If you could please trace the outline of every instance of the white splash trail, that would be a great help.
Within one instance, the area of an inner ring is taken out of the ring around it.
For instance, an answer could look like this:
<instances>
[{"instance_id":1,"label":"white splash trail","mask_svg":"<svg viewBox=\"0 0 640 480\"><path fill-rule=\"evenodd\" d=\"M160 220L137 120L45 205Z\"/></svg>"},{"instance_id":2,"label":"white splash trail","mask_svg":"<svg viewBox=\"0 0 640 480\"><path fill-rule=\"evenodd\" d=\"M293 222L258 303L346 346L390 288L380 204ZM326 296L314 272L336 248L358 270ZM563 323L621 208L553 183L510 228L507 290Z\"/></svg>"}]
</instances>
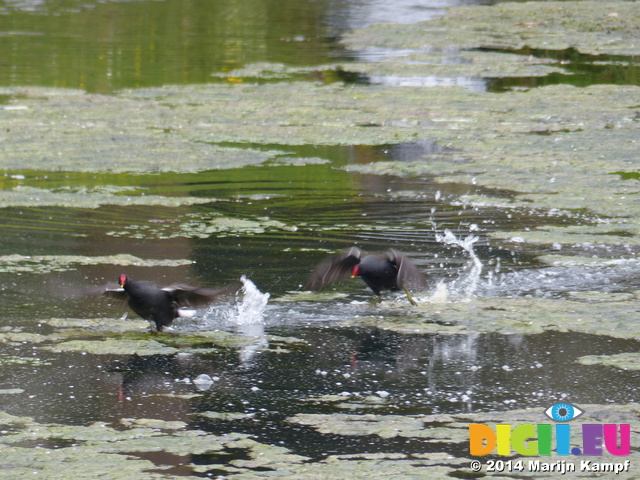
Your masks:
<instances>
[{"instance_id":1,"label":"white splash trail","mask_svg":"<svg viewBox=\"0 0 640 480\"><path fill-rule=\"evenodd\" d=\"M463 239L458 239L450 230L445 229L444 235L436 234L437 241L446 245L452 245L459 246L468 253L471 261L463 270L463 275L459 278L448 285L440 283L438 286L439 290L436 293L441 300L443 294L442 289L446 287L446 291L455 295L459 295L469 298L476 292L480 280L483 267L482 263L475 253L473 246L479 239L479 237L470 235Z\"/></svg>"},{"instance_id":2,"label":"white splash trail","mask_svg":"<svg viewBox=\"0 0 640 480\"><path fill-rule=\"evenodd\" d=\"M253 282L243 275L241 278L243 284L242 291L242 300L236 305L236 309L228 318L228 322L234 324L238 333L248 336L257 337L255 342L240 349L239 354L239 358L242 365L246 367L250 365L252 360L258 352L268 347L269 343L265 333L265 325L264 314L270 295L269 293L262 293Z\"/></svg>"},{"instance_id":3,"label":"white splash trail","mask_svg":"<svg viewBox=\"0 0 640 480\"><path fill-rule=\"evenodd\" d=\"M235 317L228 320L237 325L247 325L264 324L264 314L270 295L269 293L262 293L253 282L243 275L241 278L243 284L242 291L242 299L236 307Z\"/></svg>"}]
</instances>

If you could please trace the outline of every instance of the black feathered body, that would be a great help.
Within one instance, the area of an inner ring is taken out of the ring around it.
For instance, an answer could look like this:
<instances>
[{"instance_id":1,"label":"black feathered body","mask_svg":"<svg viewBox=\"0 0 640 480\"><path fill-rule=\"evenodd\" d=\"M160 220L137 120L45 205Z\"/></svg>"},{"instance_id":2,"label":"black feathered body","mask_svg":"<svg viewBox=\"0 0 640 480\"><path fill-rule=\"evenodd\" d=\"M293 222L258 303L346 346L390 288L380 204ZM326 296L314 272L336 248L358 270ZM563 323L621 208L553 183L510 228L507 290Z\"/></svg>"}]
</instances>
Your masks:
<instances>
[{"instance_id":1,"label":"black feathered body","mask_svg":"<svg viewBox=\"0 0 640 480\"><path fill-rule=\"evenodd\" d=\"M152 284L145 282L135 282L130 280L125 283L123 288L127 295L127 303L132 310L142 318L155 322L158 331L162 331L163 327L168 326L179 316L178 311L178 305L168 292Z\"/></svg>"},{"instance_id":2,"label":"black feathered body","mask_svg":"<svg viewBox=\"0 0 640 480\"><path fill-rule=\"evenodd\" d=\"M231 295L237 292L241 286L237 281L225 287L217 289L197 287L179 284L161 288L151 283L139 281L133 281L123 274L119 276L120 289L105 291L104 294L110 297L125 301L133 311L141 317L154 322L159 333L164 327L169 326L180 314L180 308L193 308L203 306L216 301L222 296Z\"/></svg>"},{"instance_id":3,"label":"black feathered body","mask_svg":"<svg viewBox=\"0 0 640 480\"><path fill-rule=\"evenodd\" d=\"M351 276L360 276L367 285L376 295L380 295L382 290L390 290L394 291L406 289L424 290L427 286L427 281L424 276L405 254L393 249L379 255L365 254L357 247L353 247L342 253L332 256L320 264L309 277L306 287L310 290L317 290L332 282Z\"/></svg>"},{"instance_id":4,"label":"black feathered body","mask_svg":"<svg viewBox=\"0 0 640 480\"><path fill-rule=\"evenodd\" d=\"M358 265L358 274L366 284L376 295L380 295L382 290L389 290L396 291L402 288L402 285L398 285L398 269L396 265L391 263L388 259L382 256L374 255L368 255L363 257Z\"/></svg>"}]
</instances>

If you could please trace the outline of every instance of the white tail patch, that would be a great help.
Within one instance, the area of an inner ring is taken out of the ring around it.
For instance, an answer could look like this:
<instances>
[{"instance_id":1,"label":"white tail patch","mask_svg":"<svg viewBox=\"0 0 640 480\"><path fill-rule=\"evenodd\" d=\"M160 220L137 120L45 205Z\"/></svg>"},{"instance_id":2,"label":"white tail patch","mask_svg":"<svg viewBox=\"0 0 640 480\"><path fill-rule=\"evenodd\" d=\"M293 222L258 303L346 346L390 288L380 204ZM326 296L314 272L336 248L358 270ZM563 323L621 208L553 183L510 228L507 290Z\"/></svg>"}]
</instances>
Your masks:
<instances>
[{"instance_id":1,"label":"white tail patch","mask_svg":"<svg viewBox=\"0 0 640 480\"><path fill-rule=\"evenodd\" d=\"M193 309L179 308L177 311L178 315L182 318L192 318L196 315L197 311L198 310Z\"/></svg>"}]
</instances>

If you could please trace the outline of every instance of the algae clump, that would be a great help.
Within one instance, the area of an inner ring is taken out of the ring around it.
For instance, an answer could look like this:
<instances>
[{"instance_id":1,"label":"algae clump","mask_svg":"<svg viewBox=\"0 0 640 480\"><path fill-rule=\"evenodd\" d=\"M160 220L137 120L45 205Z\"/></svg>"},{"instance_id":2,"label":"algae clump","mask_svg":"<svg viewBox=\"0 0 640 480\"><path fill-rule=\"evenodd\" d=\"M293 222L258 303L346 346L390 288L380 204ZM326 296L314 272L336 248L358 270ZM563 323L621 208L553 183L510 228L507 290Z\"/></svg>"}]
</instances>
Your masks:
<instances>
[{"instance_id":1,"label":"algae clump","mask_svg":"<svg viewBox=\"0 0 640 480\"><path fill-rule=\"evenodd\" d=\"M610 366L624 370L640 370L640 353L632 352L624 353L612 355L594 355L579 357L578 362L584 365L595 365Z\"/></svg>"},{"instance_id":2,"label":"algae clump","mask_svg":"<svg viewBox=\"0 0 640 480\"><path fill-rule=\"evenodd\" d=\"M172 267L192 264L192 260L172 259L144 259L128 254L122 254L99 256L63 255L27 255L12 254L0 256L0 272L19 272L44 273L66 271L71 270L81 265L99 265L104 264L109 265L132 266L163 266Z\"/></svg>"},{"instance_id":3,"label":"algae clump","mask_svg":"<svg viewBox=\"0 0 640 480\"><path fill-rule=\"evenodd\" d=\"M559 50L571 47L585 54L637 55L640 47L635 40L640 22L640 13L633 2L609 1L605 2L589 1L543 2L505 2L490 6L463 6L450 8L442 18L409 25L396 25L378 24L357 31L346 36L344 43L351 48L357 49L374 45L397 49L422 49L427 45L441 49L447 49L456 46L463 49L486 48L516 50L526 47L553 50Z\"/></svg>"}]
</instances>

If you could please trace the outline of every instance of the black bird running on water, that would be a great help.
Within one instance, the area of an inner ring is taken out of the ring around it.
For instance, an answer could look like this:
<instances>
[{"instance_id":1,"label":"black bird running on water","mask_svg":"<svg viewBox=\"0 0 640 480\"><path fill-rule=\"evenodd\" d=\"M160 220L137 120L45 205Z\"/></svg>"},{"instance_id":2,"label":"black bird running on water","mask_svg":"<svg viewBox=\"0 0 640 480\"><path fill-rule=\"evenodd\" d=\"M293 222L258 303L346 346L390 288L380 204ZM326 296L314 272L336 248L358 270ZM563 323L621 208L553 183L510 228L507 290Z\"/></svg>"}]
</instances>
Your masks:
<instances>
[{"instance_id":1,"label":"black bird running on water","mask_svg":"<svg viewBox=\"0 0 640 480\"><path fill-rule=\"evenodd\" d=\"M330 283L342 278L359 276L376 295L380 296L382 290L388 290L395 291L404 290L410 302L417 305L409 293L409 289L424 290L428 284L424 276L407 256L396 250L392 249L381 255L365 254L358 248L353 247L347 251L333 256L319 265L309 278L305 288L309 290L317 290Z\"/></svg>"},{"instance_id":2,"label":"black bird running on water","mask_svg":"<svg viewBox=\"0 0 640 480\"><path fill-rule=\"evenodd\" d=\"M131 280L127 275L123 274L119 276L119 284L121 288L106 290L103 295L122 301L126 301L131 309L141 317L154 322L159 333L164 327L169 326L176 317L187 316L181 309L201 307L216 301L224 296L233 294L239 290L240 283L217 289L197 287L179 284L161 288L151 283Z\"/></svg>"}]
</instances>

